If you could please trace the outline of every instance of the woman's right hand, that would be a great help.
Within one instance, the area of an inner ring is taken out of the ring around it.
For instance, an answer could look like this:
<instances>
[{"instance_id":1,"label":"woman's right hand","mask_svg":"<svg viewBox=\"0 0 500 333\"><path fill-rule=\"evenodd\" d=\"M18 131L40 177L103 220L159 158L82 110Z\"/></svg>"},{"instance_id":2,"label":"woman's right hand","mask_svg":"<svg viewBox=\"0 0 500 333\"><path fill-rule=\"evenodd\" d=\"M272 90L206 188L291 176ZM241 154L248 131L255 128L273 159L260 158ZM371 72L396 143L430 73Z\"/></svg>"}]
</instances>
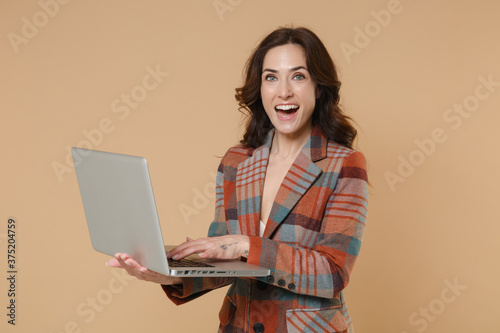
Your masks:
<instances>
[{"instance_id":1,"label":"woman's right hand","mask_svg":"<svg viewBox=\"0 0 500 333\"><path fill-rule=\"evenodd\" d=\"M122 268L126 270L128 274L137 278L137 279L161 284L165 285L182 284L182 278L178 277L168 276L152 271L142 266L133 259L127 254L123 253L116 253L114 258L107 262L107 266L112 267Z\"/></svg>"}]
</instances>

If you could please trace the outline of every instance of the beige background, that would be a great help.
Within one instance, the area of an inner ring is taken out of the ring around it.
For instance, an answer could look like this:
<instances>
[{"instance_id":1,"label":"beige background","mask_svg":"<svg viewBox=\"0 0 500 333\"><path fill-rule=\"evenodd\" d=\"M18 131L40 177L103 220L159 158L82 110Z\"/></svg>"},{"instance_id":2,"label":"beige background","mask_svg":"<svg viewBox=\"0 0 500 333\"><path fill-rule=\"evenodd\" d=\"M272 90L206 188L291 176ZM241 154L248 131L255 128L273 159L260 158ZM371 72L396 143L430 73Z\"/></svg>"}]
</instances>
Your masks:
<instances>
[{"instance_id":1,"label":"beige background","mask_svg":"<svg viewBox=\"0 0 500 333\"><path fill-rule=\"evenodd\" d=\"M240 138L242 120L233 97L235 87L240 85L243 64L259 40L278 26L292 23L312 28L329 48L341 72L343 105L360 127L357 149L367 156L371 186L369 221L361 253L346 295L357 333L472 332L498 332L499 254L499 168L500 48L498 40L500 2L492 0L470 1L391 0L363 1L320 0L302 1L187 0L183 1L0 1L1 73L0 252L0 331L5 332L216 332L223 289L181 307L174 306L156 285L126 279L103 265L108 257L92 251L74 172L67 163L67 147L90 143L96 149L144 156L148 159L162 225L170 230L164 237L169 244L205 234L213 213L213 176L220 156ZM17 221L17 326L7 325L7 221L10 216ZM140 88L149 69L169 74L149 82L150 91ZM133 93L139 101L126 115L120 96ZM449 108L465 103L470 110L460 117ZM402 160L412 160L416 167L400 166ZM180 317L188 320L183 324L167 324ZM497 83L487 88L480 77ZM415 141L425 143L423 153Z\"/></svg>"}]
</instances>

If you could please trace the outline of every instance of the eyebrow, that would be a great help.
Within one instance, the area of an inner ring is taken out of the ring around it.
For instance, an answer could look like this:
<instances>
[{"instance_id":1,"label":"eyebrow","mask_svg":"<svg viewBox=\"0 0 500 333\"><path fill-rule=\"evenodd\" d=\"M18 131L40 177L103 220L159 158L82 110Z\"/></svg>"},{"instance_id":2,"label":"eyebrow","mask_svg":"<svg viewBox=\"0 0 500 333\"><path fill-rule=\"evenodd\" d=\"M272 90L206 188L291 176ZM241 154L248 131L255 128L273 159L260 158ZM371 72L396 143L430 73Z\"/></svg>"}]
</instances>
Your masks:
<instances>
[{"instance_id":1,"label":"eyebrow","mask_svg":"<svg viewBox=\"0 0 500 333\"><path fill-rule=\"evenodd\" d=\"M300 69L303 69L307 71L309 70L305 67L303 66L296 66L298 67L294 67L289 70L291 72L296 71ZM274 73L278 73L278 70L266 68L266 69L263 70L263 73L267 71Z\"/></svg>"}]
</instances>

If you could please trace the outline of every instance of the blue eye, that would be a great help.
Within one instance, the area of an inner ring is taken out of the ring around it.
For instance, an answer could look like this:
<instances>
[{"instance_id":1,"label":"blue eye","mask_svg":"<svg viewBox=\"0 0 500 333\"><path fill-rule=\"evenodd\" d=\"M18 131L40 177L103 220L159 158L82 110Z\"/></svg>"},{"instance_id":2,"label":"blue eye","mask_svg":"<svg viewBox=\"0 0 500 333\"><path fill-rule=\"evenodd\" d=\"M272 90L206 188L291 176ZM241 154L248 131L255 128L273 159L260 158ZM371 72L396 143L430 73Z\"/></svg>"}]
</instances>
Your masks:
<instances>
[{"instance_id":1,"label":"blue eye","mask_svg":"<svg viewBox=\"0 0 500 333\"><path fill-rule=\"evenodd\" d=\"M277 80L276 77L272 76L273 75L269 75L265 77L265 80L269 81L273 81Z\"/></svg>"},{"instance_id":2,"label":"blue eye","mask_svg":"<svg viewBox=\"0 0 500 333\"><path fill-rule=\"evenodd\" d=\"M297 80L301 80L305 79L305 76L301 74L298 74L294 75L293 79Z\"/></svg>"}]
</instances>

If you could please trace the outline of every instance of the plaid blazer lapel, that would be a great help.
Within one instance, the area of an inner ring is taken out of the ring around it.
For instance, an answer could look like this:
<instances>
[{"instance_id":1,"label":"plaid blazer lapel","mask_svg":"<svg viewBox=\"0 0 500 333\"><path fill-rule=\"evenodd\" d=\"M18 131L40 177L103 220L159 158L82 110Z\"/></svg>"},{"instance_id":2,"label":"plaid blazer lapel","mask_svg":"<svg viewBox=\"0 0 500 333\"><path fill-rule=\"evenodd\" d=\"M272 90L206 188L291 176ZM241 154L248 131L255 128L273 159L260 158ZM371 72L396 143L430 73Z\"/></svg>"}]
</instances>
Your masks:
<instances>
[{"instance_id":1,"label":"plaid blazer lapel","mask_svg":"<svg viewBox=\"0 0 500 333\"><path fill-rule=\"evenodd\" d=\"M261 201L264 181L268 163L270 148L274 132L272 129L266 137L264 144L258 148L254 150L252 156L239 164L236 177L236 191L238 218L241 234L252 236L259 236L260 219Z\"/></svg>"},{"instance_id":2,"label":"plaid blazer lapel","mask_svg":"<svg viewBox=\"0 0 500 333\"><path fill-rule=\"evenodd\" d=\"M279 189L272 207L263 237L270 237L279 225L287 217L290 212L314 182L322 173L322 169L314 163L326 157L327 142L327 138L323 136L320 128L316 126L313 129L311 136L295 160L284 179Z\"/></svg>"},{"instance_id":3,"label":"plaid blazer lapel","mask_svg":"<svg viewBox=\"0 0 500 333\"><path fill-rule=\"evenodd\" d=\"M326 153L328 141L319 127L315 126L309 139L294 162L284 179L277 194L268 219L264 236L269 237L279 225L288 215L293 208L314 182L321 175L322 170L314 163L326 157ZM253 151L253 155L239 164L236 177L236 193L238 218L241 234L259 236L261 202L264 182L268 163L271 144L275 130L271 130L268 134L263 145Z\"/></svg>"}]
</instances>

